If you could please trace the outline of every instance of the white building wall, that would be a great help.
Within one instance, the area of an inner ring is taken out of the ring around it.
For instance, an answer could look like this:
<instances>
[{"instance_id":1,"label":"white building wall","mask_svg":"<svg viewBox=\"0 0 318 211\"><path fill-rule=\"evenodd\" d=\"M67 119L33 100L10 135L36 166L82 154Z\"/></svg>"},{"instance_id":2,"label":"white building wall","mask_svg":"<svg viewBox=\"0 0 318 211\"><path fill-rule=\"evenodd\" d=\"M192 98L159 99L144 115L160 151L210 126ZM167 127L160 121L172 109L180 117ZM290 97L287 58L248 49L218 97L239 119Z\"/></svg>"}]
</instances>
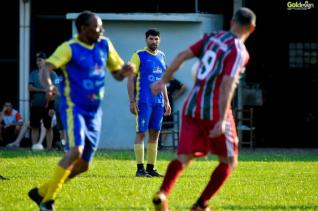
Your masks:
<instances>
[{"instance_id":1,"label":"white building wall","mask_svg":"<svg viewBox=\"0 0 318 211\"><path fill-rule=\"evenodd\" d=\"M103 21L105 29L105 35L111 39L116 49L120 55L125 61L129 61L133 52L137 50L145 47L145 31L150 28L158 28L161 33L161 44L160 48L166 55L167 64L169 65L178 52L184 49L202 37L204 33L222 29L223 23L223 17L219 15L195 14L103 14L99 14ZM100 148L119 149L132 149L135 135L135 117L129 112L129 101L127 91L127 79L121 82L115 81L109 73L106 79L106 94L103 103L103 109L104 113ZM180 110L183 102L186 96L193 84L193 80L191 74L191 68L195 61L195 59L186 62L176 74L175 77L185 84L188 88L187 93L175 102L175 110ZM78 14L68 14L66 18L74 20ZM73 30L76 34L75 28L73 23Z\"/></svg>"}]
</instances>

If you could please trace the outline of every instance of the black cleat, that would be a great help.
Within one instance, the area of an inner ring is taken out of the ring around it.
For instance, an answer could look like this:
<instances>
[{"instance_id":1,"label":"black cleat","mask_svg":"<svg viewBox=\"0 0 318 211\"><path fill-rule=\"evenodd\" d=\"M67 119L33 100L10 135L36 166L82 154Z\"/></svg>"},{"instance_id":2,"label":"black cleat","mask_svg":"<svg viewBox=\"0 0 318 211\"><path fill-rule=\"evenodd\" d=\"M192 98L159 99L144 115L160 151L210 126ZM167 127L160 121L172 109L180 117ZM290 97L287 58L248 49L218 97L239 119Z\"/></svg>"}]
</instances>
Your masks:
<instances>
[{"instance_id":1,"label":"black cleat","mask_svg":"<svg viewBox=\"0 0 318 211\"><path fill-rule=\"evenodd\" d=\"M0 180L9 180L9 179L1 175L0 176Z\"/></svg>"},{"instance_id":2,"label":"black cleat","mask_svg":"<svg viewBox=\"0 0 318 211\"><path fill-rule=\"evenodd\" d=\"M150 173L149 175L148 172L144 169L138 169L136 173L136 177L151 177Z\"/></svg>"},{"instance_id":3,"label":"black cleat","mask_svg":"<svg viewBox=\"0 0 318 211\"><path fill-rule=\"evenodd\" d=\"M148 174L152 176L153 177L165 177L157 171L158 170L154 168L151 170L147 170Z\"/></svg>"},{"instance_id":4,"label":"black cleat","mask_svg":"<svg viewBox=\"0 0 318 211\"><path fill-rule=\"evenodd\" d=\"M194 204L190 210L191 211L212 211L212 208L208 207L202 207L196 203L197 204Z\"/></svg>"},{"instance_id":5,"label":"black cleat","mask_svg":"<svg viewBox=\"0 0 318 211\"><path fill-rule=\"evenodd\" d=\"M40 211L56 211L55 207L54 206L54 200L48 200L50 201L45 201L47 202L40 203Z\"/></svg>"},{"instance_id":6,"label":"black cleat","mask_svg":"<svg viewBox=\"0 0 318 211\"><path fill-rule=\"evenodd\" d=\"M32 189L28 192L28 195L32 201L33 200L39 207L40 205L40 204L43 199L43 197L39 194L38 189L37 187Z\"/></svg>"},{"instance_id":7,"label":"black cleat","mask_svg":"<svg viewBox=\"0 0 318 211\"><path fill-rule=\"evenodd\" d=\"M160 192L156 193L155 193L153 197L152 202L154 206L155 211L168 211L169 209L168 210L168 205L166 196L162 193L158 193Z\"/></svg>"}]
</instances>

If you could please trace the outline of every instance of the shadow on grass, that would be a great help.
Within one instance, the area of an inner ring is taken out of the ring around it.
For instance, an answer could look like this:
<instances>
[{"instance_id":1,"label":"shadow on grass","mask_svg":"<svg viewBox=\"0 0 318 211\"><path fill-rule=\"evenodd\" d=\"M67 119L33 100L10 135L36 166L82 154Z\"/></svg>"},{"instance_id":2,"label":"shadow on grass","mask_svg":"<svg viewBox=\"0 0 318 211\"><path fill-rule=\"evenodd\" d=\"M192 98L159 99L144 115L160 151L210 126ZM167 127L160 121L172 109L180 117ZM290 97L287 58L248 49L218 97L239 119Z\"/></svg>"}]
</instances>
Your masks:
<instances>
[{"instance_id":1,"label":"shadow on grass","mask_svg":"<svg viewBox=\"0 0 318 211\"><path fill-rule=\"evenodd\" d=\"M264 162L287 161L285 162L292 161L318 161L318 148L312 148L314 149L306 148L258 148L256 149L244 149L240 150L239 156L239 160L240 162L245 161L260 161Z\"/></svg>"},{"instance_id":2,"label":"shadow on grass","mask_svg":"<svg viewBox=\"0 0 318 211\"><path fill-rule=\"evenodd\" d=\"M45 157L50 156L54 157L58 156L58 157L63 155L64 153L64 152L56 150L48 150L50 151L45 150L37 151L33 151L29 148L10 149L4 148L0 148L0 158L7 158L26 157L32 156L37 157Z\"/></svg>"},{"instance_id":3,"label":"shadow on grass","mask_svg":"<svg viewBox=\"0 0 318 211\"><path fill-rule=\"evenodd\" d=\"M316 205L285 205L287 206L281 205L256 205L252 206L236 205L228 205L224 206L221 206L220 209L229 210L317 210L318 208L318 206Z\"/></svg>"},{"instance_id":4,"label":"shadow on grass","mask_svg":"<svg viewBox=\"0 0 318 211\"><path fill-rule=\"evenodd\" d=\"M241 149L239 153L239 162L250 161L260 161L264 162L287 161L285 162L292 161L290 162L299 161L318 161L318 148L314 149L284 148L259 148L255 149ZM36 156L41 157L46 157L50 156L55 157L63 157L64 152L56 150L48 151L33 151L29 149L8 150L4 148L0 148L0 158L8 158ZM134 150L117 150L99 149L96 153L95 159L118 160L135 160ZM176 152L172 150L170 151L158 151L158 160L164 160L169 161L176 158ZM197 159L197 161L217 160L216 156L210 154L206 157Z\"/></svg>"},{"instance_id":5,"label":"shadow on grass","mask_svg":"<svg viewBox=\"0 0 318 211\"><path fill-rule=\"evenodd\" d=\"M219 210L317 210L318 206L314 205L313 206L307 205L296 206L290 205L286 206L282 205L267 205L269 206L261 205L250 206L232 205L228 205L226 206L222 206L214 209ZM152 207L149 209L149 207L143 206L132 206L128 207L114 206L106 206L100 207L96 206L98 207L92 207L88 210L136 210L140 211L144 210L152 210ZM190 210L189 206L181 206L175 207L171 206L169 210ZM68 209L64 207L64 209L67 210L82 210L76 208ZM63 209L63 207L60 207L60 209Z\"/></svg>"},{"instance_id":6,"label":"shadow on grass","mask_svg":"<svg viewBox=\"0 0 318 211\"><path fill-rule=\"evenodd\" d=\"M103 211L107 210L112 211L126 210L127 211L149 211L149 207L132 207L114 206L102 206L98 207L99 206L95 207L89 207L88 209L84 209L86 210ZM61 210L74 211L84 210L82 208L71 208L60 207Z\"/></svg>"}]
</instances>

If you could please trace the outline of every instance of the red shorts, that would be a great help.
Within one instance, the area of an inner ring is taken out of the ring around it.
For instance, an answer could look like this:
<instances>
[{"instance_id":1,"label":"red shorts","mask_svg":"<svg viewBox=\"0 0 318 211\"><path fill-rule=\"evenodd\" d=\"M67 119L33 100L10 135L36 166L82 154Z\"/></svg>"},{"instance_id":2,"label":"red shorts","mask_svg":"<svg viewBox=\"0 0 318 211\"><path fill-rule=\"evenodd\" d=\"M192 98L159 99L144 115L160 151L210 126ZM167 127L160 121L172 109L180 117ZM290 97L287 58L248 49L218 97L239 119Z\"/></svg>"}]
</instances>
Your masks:
<instances>
[{"instance_id":1,"label":"red shorts","mask_svg":"<svg viewBox=\"0 0 318 211\"><path fill-rule=\"evenodd\" d=\"M238 155L238 141L236 129L234 120L232 114L228 117L225 133L220 136L216 138L212 138L208 137L210 131L215 125L216 121L207 120L203 120L183 115L182 118L180 140L178 146L178 154L191 154L196 157L200 157L205 156L209 152L216 155L224 157L232 157Z\"/></svg>"}]
</instances>

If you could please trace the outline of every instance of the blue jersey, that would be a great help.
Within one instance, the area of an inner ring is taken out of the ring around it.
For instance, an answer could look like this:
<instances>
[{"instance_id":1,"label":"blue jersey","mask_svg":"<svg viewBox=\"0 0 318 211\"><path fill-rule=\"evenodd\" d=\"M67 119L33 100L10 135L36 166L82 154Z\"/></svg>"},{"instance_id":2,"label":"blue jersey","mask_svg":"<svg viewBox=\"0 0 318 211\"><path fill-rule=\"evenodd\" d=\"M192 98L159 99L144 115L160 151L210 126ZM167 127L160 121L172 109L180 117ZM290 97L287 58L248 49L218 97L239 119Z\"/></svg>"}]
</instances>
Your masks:
<instances>
[{"instance_id":1,"label":"blue jersey","mask_svg":"<svg viewBox=\"0 0 318 211\"><path fill-rule=\"evenodd\" d=\"M136 94L135 98L137 103L148 103L152 104L155 103L159 103L164 104L164 98L162 92L155 96L151 94L150 84L151 84L160 79L166 70L165 56L164 53L158 50L154 53L152 53L146 49L142 49L144 50L140 50L133 54L131 61L136 67L137 74L136 83L136 91L135 89Z\"/></svg>"},{"instance_id":2,"label":"blue jersey","mask_svg":"<svg viewBox=\"0 0 318 211\"><path fill-rule=\"evenodd\" d=\"M111 72L120 70L123 64L122 60L119 56L108 38L102 37L96 44L88 45L80 41L77 36L72 39L60 45L53 54L47 61L52 64L57 68L61 68L63 73L63 78L60 84L60 115L67 137L66 149L75 146L84 146L82 158L85 162L90 162L97 148L100 138L102 119L102 111L100 106L104 93L104 81L106 74L106 67Z\"/></svg>"},{"instance_id":3,"label":"blue jersey","mask_svg":"<svg viewBox=\"0 0 318 211\"><path fill-rule=\"evenodd\" d=\"M75 104L83 108L97 107L99 106L104 95L104 90L106 71L106 65L109 71L115 71L120 69L123 63L122 59L118 55L109 39L103 37L96 43L92 45L88 45L78 40L76 36L70 40L61 44L53 54L46 62L52 63L56 68L62 68L63 74L63 79L60 85L61 95L61 103L65 103L69 106Z\"/></svg>"}]
</instances>

